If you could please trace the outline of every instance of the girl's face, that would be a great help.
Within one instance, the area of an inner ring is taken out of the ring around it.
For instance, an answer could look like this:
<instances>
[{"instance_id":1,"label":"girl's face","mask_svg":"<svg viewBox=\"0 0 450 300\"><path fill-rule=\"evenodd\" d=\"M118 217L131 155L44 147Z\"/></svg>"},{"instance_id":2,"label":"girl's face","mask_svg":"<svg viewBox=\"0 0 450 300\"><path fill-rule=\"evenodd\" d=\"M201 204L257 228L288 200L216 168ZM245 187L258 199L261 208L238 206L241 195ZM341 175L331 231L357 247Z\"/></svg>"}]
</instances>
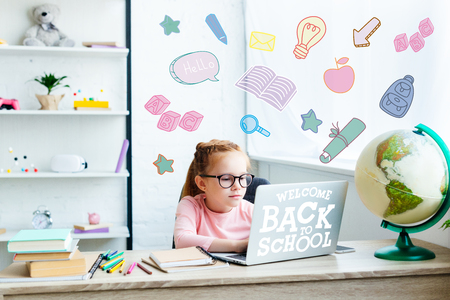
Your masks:
<instances>
[{"instance_id":1,"label":"girl's face","mask_svg":"<svg viewBox=\"0 0 450 300\"><path fill-rule=\"evenodd\" d=\"M239 179L236 179L233 185L229 188L223 188L221 187L217 178L212 178L196 176L196 183L201 190L205 192L206 196L205 202L207 207L214 212L223 213L229 212L233 207L237 207L240 201L245 194L247 188L243 188L239 183ZM220 153L216 153L217 157L210 157L215 161L209 169L207 175L212 175L217 176L225 174L229 174L237 176L247 173L247 161L244 154L239 151L231 151L224 154Z\"/></svg>"}]
</instances>

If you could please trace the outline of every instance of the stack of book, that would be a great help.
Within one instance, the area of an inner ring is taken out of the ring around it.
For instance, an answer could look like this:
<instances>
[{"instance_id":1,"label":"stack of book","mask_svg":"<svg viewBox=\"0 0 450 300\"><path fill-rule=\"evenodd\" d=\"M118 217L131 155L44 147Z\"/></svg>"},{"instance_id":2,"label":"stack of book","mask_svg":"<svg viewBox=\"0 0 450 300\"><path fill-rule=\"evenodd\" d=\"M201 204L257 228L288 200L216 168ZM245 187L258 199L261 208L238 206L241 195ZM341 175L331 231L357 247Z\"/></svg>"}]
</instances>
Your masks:
<instances>
[{"instance_id":1,"label":"stack of book","mask_svg":"<svg viewBox=\"0 0 450 300\"><path fill-rule=\"evenodd\" d=\"M31 277L46 277L67 276L82 275L86 273L86 260L84 256L78 249L77 243L80 240L71 238L71 228L67 229L51 229L29 230L20 230L14 237L8 241L7 247L9 252L15 253L13 260L14 263L26 263L27 268Z\"/></svg>"},{"instance_id":2,"label":"stack of book","mask_svg":"<svg viewBox=\"0 0 450 300\"><path fill-rule=\"evenodd\" d=\"M150 252L149 260L142 258L142 261L164 272L170 273L171 272L190 271L227 267L230 265L226 262L220 261L213 258L205 251L200 247L189 247L187 248L166 250Z\"/></svg>"},{"instance_id":3,"label":"stack of book","mask_svg":"<svg viewBox=\"0 0 450 300\"><path fill-rule=\"evenodd\" d=\"M108 233L109 231L109 227L113 226L113 224L111 223L101 223L97 224L84 224L74 225L74 232L75 234L82 233Z\"/></svg>"}]
</instances>

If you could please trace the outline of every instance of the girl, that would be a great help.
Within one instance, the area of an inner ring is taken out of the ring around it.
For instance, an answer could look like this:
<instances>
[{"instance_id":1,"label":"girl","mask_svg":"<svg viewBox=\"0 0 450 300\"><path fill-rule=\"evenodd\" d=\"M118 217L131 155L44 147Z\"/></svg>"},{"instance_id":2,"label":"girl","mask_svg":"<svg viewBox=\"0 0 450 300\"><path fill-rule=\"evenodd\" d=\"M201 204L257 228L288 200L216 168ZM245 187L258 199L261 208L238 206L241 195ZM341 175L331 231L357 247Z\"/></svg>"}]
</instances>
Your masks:
<instances>
[{"instance_id":1,"label":"girl","mask_svg":"<svg viewBox=\"0 0 450 300\"><path fill-rule=\"evenodd\" d=\"M182 194L182 198L177 207L174 234L176 248L181 248L193 246L200 246L211 252L245 252L247 248L253 210L253 204L243 199L247 188L251 183L254 176L246 172L250 164L248 156L244 153L238 145L226 140L213 140L209 142L197 144L193 160L189 168Z\"/></svg>"}]
</instances>

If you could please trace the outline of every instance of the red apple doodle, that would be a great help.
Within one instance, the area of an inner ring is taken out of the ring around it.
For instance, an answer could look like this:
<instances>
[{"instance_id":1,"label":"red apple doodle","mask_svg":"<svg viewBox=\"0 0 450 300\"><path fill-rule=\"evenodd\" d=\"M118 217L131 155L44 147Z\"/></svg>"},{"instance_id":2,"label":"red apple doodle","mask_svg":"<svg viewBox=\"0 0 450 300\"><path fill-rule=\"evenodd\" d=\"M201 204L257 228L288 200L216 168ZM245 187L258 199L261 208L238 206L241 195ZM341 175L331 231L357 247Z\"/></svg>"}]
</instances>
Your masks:
<instances>
[{"instance_id":1,"label":"red apple doodle","mask_svg":"<svg viewBox=\"0 0 450 300\"><path fill-rule=\"evenodd\" d=\"M353 68L349 66L341 66L348 62L350 58L343 57L338 60L335 59L336 63L336 69L329 69L325 71L324 76L324 81L327 87L332 91L336 93L345 93L349 91L352 87L354 83L355 78L355 74Z\"/></svg>"}]
</instances>

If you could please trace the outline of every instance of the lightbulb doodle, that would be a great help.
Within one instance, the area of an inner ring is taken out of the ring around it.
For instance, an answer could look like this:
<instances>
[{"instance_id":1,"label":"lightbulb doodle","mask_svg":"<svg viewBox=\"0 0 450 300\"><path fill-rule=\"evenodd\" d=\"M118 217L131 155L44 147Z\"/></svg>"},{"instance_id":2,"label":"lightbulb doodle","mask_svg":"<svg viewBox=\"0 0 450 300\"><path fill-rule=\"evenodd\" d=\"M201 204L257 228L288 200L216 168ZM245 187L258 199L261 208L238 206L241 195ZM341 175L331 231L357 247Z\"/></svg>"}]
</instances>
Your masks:
<instances>
[{"instance_id":1,"label":"lightbulb doodle","mask_svg":"<svg viewBox=\"0 0 450 300\"><path fill-rule=\"evenodd\" d=\"M198 51L185 54L178 57L171 62L169 69L170 74L174 80L182 84L189 85L193 85L209 80L216 83L219 80L215 77L219 72L219 63L215 55L206 51Z\"/></svg>"},{"instance_id":2,"label":"lightbulb doodle","mask_svg":"<svg viewBox=\"0 0 450 300\"><path fill-rule=\"evenodd\" d=\"M366 126L362 121L354 117L341 131L339 128L338 123L331 128L331 132L329 135L329 137L334 139L324 148L323 153L319 156L321 163L328 163L332 160L347 147L352 142L365 130Z\"/></svg>"},{"instance_id":3,"label":"lightbulb doodle","mask_svg":"<svg viewBox=\"0 0 450 300\"><path fill-rule=\"evenodd\" d=\"M353 86L355 78L355 74L353 69L351 66L345 65L349 60L347 57L343 57L338 60L335 59L336 66L335 70L334 68L326 70L323 77L326 85L330 90L336 93L345 93L349 91Z\"/></svg>"},{"instance_id":4,"label":"lightbulb doodle","mask_svg":"<svg viewBox=\"0 0 450 300\"><path fill-rule=\"evenodd\" d=\"M317 118L315 113L311 108L307 114L302 114L301 117L303 121L301 127L304 131L310 130L315 133L319 132L318 131L318 125L319 127L322 123L322 121L318 119Z\"/></svg>"},{"instance_id":5,"label":"lightbulb doodle","mask_svg":"<svg viewBox=\"0 0 450 300\"><path fill-rule=\"evenodd\" d=\"M295 47L293 53L297 59L305 59L309 52L310 48L317 44L324 36L326 32L326 25L324 21L319 17L315 16L311 16L304 19L298 24L297 29L297 33L298 43Z\"/></svg>"},{"instance_id":6,"label":"lightbulb doodle","mask_svg":"<svg viewBox=\"0 0 450 300\"><path fill-rule=\"evenodd\" d=\"M249 44L250 48L258 50L268 51L272 51L274 50L275 42L275 36L267 33L252 31L250 36L250 40Z\"/></svg>"},{"instance_id":7,"label":"lightbulb doodle","mask_svg":"<svg viewBox=\"0 0 450 300\"><path fill-rule=\"evenodd\" d=\"M157 168L157 171L159 175L163 175L166 171L167 172L171 173L175 171L174 170L172 166L174 162L174 160L169 160L165 158L166 157L161 154L159 154L157 160L153 162L153 166L154 164Z\"/></svg>"},{"instance_id":8,"label":"lightbulb doodle","mask_svg":"<svg viewBox=\"0 0 450 300\"><path fill-rule=\"evenodd\" d=\"M392 116L397 118L401 118L405 116L409 109L412 103L414 95L414 79L411 75L407 75L402 79L400 79L394 82L387 90L382 97L379 104L381 109L388 114Z\"/></svg>"},{"instance_id":9,"label":"lightbulb doodle","mask_svg":"<svg viewBox=\"0 0 450 300\"><path fill-rule=\"evenodd\" d=\"M361 47L366 47L370 46L370 42L368 40L373 34L381 25L381 21L378 18L374 17L366 23L359 31L355 29L353 31L353 40L354 46L358 48Z\"/></svg>"},{"instance_id":10,"label":"lightbulb doodle","mask_svg":"<svg viewBox=\"0 0 450 300\"><path fill-rule=\"evenodd\" d=\"M180 33L180 31L178 27L180 23L180 21L173 21L172 18L166 15L163 22L160 23L160 24L164 29L164 34L168 36L169 35L173 32L174 33Z\"/></svg>"},{"instance_id":11,"label":"lightbulb doodle","mask_svg":"<svg viewBox=\"0 0 450 300\"><path fill-rule=\"evenodd\" d=\"M274 71L265 66L254 66L247 70L235 84L235 86L254 95L258 98L264 101L281 112L286 107L297 91L295 84L288 78L276 75Z\"/></svg>"},{"instance_id":12,"label":"lightbulb doodle","mask_svg":"<svg viewBox=\"0 0 450 300\"><path fill-rule=\"evenodd\" d=\"M268 137L270 136L270 132L260 126L259 125L259 121L254 115L248 114L241 119L240 124L241 129L247 134L251 134L255 132L261 133L263 136Z\"/></svg>"}]
</instances>

